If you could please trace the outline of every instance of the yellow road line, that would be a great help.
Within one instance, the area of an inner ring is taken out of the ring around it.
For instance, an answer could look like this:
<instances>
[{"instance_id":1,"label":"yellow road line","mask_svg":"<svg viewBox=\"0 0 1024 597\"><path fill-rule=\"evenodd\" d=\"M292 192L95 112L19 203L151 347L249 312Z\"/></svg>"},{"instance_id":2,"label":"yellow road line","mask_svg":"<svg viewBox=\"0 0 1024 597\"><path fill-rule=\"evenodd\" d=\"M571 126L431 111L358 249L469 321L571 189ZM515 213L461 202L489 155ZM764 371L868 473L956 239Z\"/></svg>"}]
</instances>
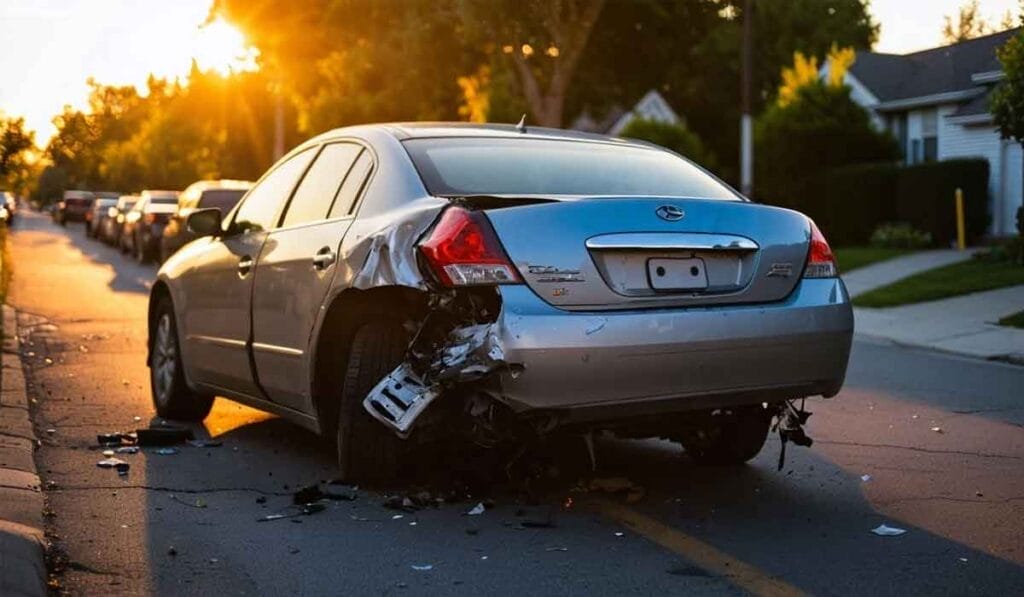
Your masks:
<instances>
[{"instance_id":1,"label":"yellow road line","mask_svg":"<svg viewBox=\"0 0 1024 597\"><path fill-rule=\"evenodd\" d=\"M631 529L642 536L680 555L707 571L725 578L737 586L757 596L790 597L805 595L802 590L737 559L698 539L669 526L651 517L604 497L592 496L585 500L585 506Z\"/></svg>"}]
</instances>

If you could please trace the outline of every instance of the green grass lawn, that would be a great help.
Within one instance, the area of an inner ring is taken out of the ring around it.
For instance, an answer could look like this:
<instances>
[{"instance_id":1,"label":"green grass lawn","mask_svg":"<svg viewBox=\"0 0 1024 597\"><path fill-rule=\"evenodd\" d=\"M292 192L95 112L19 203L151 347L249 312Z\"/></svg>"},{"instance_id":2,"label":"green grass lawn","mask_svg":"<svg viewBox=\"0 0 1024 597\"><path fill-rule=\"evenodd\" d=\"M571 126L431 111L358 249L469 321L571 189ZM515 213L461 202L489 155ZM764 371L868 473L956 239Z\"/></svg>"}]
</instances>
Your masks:
<instances>
[{"instance_id":1,"label":"green grass lawn","mask_svg":"<svg viewBox=\"0 0 1024 597\"><path fill-rule=\"evenodd\" d=\"M1000 325L1019 328L1024 328L1024 310L1015 314L1003 318L998 321Z\"/></svg>"},{"instance_id":2,"label":"green grass lawn","mask_svg":"<svg viewBox=\"0 0 1024 597\"><path fill-rule=\"evenodd\" d=\"M854 306L869 307L888 307L934 300L1021 284L1024 284L1024 267L1007 262L985 262L973 259L926 271L871 291L857 297L853 301Z\"/></svg>"},{"instance_id":3,"label":"green grass lawn","mask_svg":"<svg viewBox=\"0 0 1024 597\"><path fill-rule=\"evenodd\" d=\"M867 247L847 247L838 248L833 251L838 263L840 272L845 273L859 268L914 252L910 249L883 248Z\"/></svg>"}]
</instances>

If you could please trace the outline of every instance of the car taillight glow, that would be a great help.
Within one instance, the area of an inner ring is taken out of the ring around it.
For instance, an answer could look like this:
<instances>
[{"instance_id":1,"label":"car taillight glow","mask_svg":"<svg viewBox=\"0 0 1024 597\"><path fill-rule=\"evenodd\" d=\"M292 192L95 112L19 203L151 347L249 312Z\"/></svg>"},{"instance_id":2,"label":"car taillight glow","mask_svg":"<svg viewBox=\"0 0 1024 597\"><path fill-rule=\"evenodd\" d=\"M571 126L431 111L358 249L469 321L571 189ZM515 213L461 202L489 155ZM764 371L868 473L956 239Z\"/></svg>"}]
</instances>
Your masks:
<instances>
[{"instance_id":1,"label":"car taillight glow","mask_svg":"<svg viewBox=\"0 0 1024 597\"><path fill-rule=\"evenodd\" d=\"M831 249L824 236L813 221L808 219L811 231L811 236L808 260L803 278L829 278L838 276L838 267Z\"/></svg>"},{"instance_id":2,"label":"car taillight glow","mask_svg":"<svg viewBox=\"0 0 1024 597\"><path fill-rule=\"evenodd\" d=\"M444 286L448 287L478 285L511 284L519 283L520 279L486 217L481 212L472 212L454 206L445 211L427 239L418 247Z\"/></svg>"}]
</instances>

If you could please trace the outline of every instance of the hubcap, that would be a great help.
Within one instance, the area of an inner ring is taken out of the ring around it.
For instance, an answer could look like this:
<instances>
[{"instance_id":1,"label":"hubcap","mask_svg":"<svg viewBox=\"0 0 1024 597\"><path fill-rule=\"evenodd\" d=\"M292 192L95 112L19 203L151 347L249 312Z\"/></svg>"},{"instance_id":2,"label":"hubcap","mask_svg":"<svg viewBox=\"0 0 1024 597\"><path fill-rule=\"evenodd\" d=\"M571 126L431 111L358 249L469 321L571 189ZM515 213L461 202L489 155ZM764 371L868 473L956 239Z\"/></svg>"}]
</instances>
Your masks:
<instances>
[{"instance_id":1,"label":"hubcap","mask_svg":"<svg viewBox=\"0 0 1024 597\"><path fill-rule=\"evenodd\" d=\"M177 348L171 325L171 314L165 313L161 317L158 323L156 337L154 344L153 364L152 371L153 384L157 400L163 403L168 400L177 364Z\"/></svg>"}]
</instances>

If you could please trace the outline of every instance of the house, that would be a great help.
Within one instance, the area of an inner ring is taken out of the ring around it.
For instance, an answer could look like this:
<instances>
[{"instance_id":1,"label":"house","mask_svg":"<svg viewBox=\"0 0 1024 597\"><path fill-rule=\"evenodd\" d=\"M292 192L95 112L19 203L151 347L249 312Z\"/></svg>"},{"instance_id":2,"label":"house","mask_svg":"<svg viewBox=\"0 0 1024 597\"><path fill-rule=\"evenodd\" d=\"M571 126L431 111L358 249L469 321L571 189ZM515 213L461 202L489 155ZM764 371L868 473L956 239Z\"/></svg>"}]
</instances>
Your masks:
<instances>
[{"instance_id":1,"label":"house","mask_svg":"<svg viewBox=\"0 0 1024 597\"><path fill-rule=\"evenodd\" d=\"M989 195L990 233L997 236L1015 234L1015 215L1024 195L1024 151L1015 141L1001 139L988 110L988 99L993 88L1004 76L995 51L1021 30L1013 29L950 45L903 55L859 51L844 80L851 88L851 98L868 110L876 126L890 131L898 141L906 162L911 164L956 158L983 157L990 165ZM827 61L820 74L825 77L829 68Z\"/></svg>"},{"instance_id":2,"label":"house","mask_svg":"<svg viewBox=\"0 0 1024 597\"><path fill-rule=\"evenodd\" d=\"M626 111L619 107L613 108L598 122L586 110L569 125L572 130L618 136L631 121L638 118L672 124L680 123L680 118L660 93L655 90L650 90L635 104L631 110Z\"/></svg>"}]
</instances>

